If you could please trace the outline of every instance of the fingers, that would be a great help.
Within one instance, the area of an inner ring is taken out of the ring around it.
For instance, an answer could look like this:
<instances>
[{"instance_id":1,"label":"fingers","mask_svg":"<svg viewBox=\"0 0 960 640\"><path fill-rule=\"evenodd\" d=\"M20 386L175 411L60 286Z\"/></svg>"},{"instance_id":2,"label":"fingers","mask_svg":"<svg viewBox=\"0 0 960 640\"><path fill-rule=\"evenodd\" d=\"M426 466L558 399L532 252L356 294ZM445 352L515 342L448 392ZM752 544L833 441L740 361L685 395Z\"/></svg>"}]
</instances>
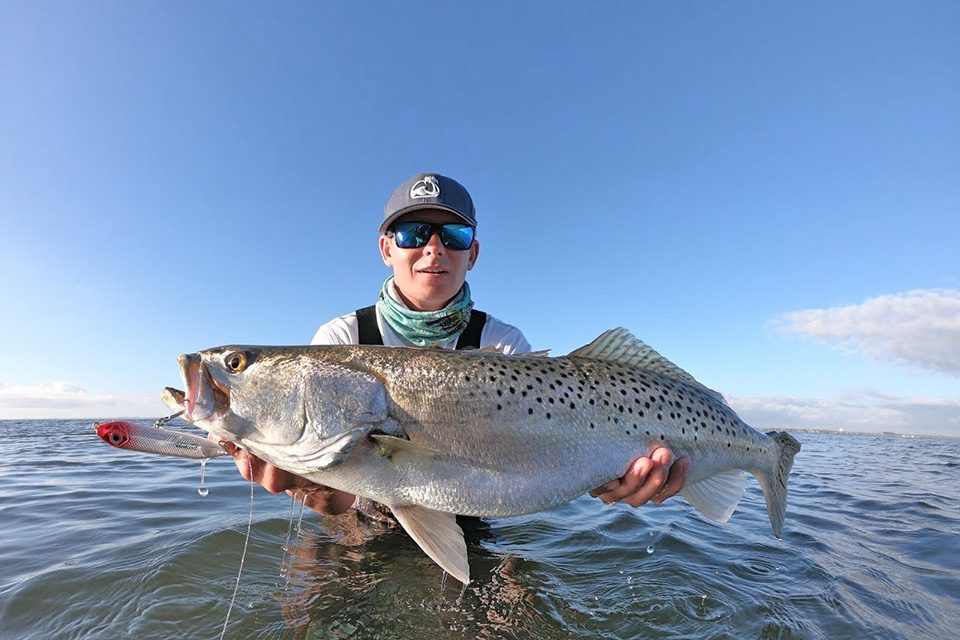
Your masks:
<instances>
[{"instance_id":1,"label":"fingers","mask_svg":"<svg viewBox=\"0 0 960 640\"><path fill-rule=\"evenodd\" d=\"M636 507L644 504L660 491L667 479L672 458L672 453L668 449L660 447L649 457L651 468L638 489L627 496L623 500L632 506Z\"/></svg>"},{"instance_id":2,"label":"fingers","mask_svg":"<svg viewBox=\"0 0 960 640\"><path fill-rule=\"evenodd\" d=\"M305 506L322 515L335 515L345 512L353 506L355 501L355 496L351 494L320 485L314 485L315 488L306 491L298 490L287 490L286 493L303 502Z\"/></svg>"},{"instance_id":3,"label":"fingers","mask_svg":"<svg viewBox=\"0 0 960 640\"><path fill-rule=\"evenodd\" d=\"M672 464L672 453L666 447L659 447L652 452L649 457L640 457L632 461L623 477L608 483L591 491L589 495L599 498L606 504L611 504L617 501L623 501L635 507L650 501L658 504L682 490L690 467L690 460L684 457Z\"/></svg>"},{"instance_id":4,"label":"fingers","mask_svg":"<svg viewBox=\"0 0 960 640\"><path fill-rule=\"evenodd\" d=\"M636 493L641 487L647 479L654 466L653 462L650 458L640 457L631 462L625 475L618 480L617 484L614 488L600 493L596 497L600 498L604 503L608 505L626 498ZM612 484L608 483L605 486Z\"/></svg>"},{"instance_id":5,"label":"fingers","mask_svg":"<svg viewBox=\"0 0 960 640\"><path fill-rule=\"evenodd\" d=\"M669 470L669 474L666 482L660 490L650 500L655 504L659 505L665 500L680 492L685 484L691 463L689 458L680 458L673 463Z\"/></svg>"},{"instance_id":6,"label":"fingers","mask_svg":"<svg viewBox=\"0 0 960 640\"><path fill-rule=\"evenodd\" d=\"M289 490L306 490L321 486L266 462L231 443L227 442L223 444L231 454L236 465L242 477L246 480L252 480L262 485L267 491L276 494Z\"/></svg>"}]
</instances>

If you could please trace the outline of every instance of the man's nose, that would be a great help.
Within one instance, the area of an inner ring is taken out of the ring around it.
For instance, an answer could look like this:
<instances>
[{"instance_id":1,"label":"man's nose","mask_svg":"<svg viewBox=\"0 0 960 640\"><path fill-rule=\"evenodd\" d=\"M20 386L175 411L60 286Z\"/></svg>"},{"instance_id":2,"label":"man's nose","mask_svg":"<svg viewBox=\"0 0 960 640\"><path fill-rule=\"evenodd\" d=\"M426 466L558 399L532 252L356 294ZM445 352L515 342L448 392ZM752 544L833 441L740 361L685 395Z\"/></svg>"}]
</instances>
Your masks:
<instances>
[{"instance_id":1,"label":"man's nose","mask_svg":"<svg viewBox=\"0 0 960 640\"><path fill-rule=\"evenodd\" d=\"M441 240L439 231L432 233L426 245L424 245L424 250L433 253L443 253L445 250Z\"/></svg>"}]
</instances>

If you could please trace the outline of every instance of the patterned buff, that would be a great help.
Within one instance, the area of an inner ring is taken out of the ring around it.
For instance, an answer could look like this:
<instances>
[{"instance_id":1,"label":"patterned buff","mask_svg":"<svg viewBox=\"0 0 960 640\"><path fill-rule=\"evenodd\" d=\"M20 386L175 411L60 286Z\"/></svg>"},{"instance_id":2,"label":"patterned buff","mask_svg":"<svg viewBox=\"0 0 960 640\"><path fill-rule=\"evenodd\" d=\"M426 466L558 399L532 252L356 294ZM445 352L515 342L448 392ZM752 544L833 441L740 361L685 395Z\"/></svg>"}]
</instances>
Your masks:
<instances>
[{"instance_id":1,"label":"patterned buff","mask_svg":"<svg viewBox=\"0 0 960 640\"><path fill-rule=\"evenodd\" d=\"M430 346L448 341L459 335L467 326L473 306L469 285L465 281L460 291L446 307L436 311L419 312L409 309L397 298L392 275L384 283L376 306L389 325L407 341L417 346Z\"/></svg>"}]
</instances>

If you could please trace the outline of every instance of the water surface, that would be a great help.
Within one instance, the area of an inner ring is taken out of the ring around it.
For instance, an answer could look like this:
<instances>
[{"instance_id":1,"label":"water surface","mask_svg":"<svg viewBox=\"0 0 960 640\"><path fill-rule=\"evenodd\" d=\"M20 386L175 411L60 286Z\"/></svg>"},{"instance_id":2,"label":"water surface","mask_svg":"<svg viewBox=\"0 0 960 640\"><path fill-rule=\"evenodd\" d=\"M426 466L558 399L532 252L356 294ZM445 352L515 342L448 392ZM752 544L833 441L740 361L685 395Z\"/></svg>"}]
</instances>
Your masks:
<instances>
[{"instance_id":1,"label":"water surface","mask_svg":"<svg viewBox=\"0 0 960 640\"><path fill-rule=\"evenodd\" d=\"M738 510L726 525L710 524L679 498L659 507L605 507L587 496L550 512L477 524L467 530L473 582L464 589L432 563L401 530L372 534L353 519L306 515L287 555L283 552L292 512L289 500L256 487L252 532L237 601L226 633L229 638L738 638L955 638L960 610L960 440L799 433L803 446L791 475L789 507L782 541L772 536L759 486L752 480ZM0 638L219 638L234 586L247 527L249 488L228 459L213 459L207 466L208 497L200 498L198 462L124 452L102 444L93 433L91 420L72 421L0 421Z\"/></svg>"}]
</instances>

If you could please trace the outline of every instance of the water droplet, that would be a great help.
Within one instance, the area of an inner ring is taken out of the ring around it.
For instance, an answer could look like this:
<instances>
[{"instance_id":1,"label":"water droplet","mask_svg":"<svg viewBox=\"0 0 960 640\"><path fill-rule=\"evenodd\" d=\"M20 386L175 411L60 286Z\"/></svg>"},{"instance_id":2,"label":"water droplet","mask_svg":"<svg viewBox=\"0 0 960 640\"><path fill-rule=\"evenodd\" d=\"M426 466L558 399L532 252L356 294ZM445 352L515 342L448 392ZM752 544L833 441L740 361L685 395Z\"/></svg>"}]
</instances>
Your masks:
<instances>
[{"instance_id":1,"label":"water droplet","mask_svg":"<svg viewBox=\"0 0 960 640\"><path fill-rule=\"evenodd\" d=\"M650 554L654 553L654 547L651 545L646 548L647 553Z\"/></svg>"},{"instance_id":2,"label":"water droplet","mask_svg":"<svg viewBox=\"0 0 960 640\"><path fill-rule=\"evenodd\" d=\"M200 485L197 490L199 495L202 497L206 497L209 493L209 489L205 485L205 470L207 459L203 458L200 462Z\"/></svg>"}]
</instances>

